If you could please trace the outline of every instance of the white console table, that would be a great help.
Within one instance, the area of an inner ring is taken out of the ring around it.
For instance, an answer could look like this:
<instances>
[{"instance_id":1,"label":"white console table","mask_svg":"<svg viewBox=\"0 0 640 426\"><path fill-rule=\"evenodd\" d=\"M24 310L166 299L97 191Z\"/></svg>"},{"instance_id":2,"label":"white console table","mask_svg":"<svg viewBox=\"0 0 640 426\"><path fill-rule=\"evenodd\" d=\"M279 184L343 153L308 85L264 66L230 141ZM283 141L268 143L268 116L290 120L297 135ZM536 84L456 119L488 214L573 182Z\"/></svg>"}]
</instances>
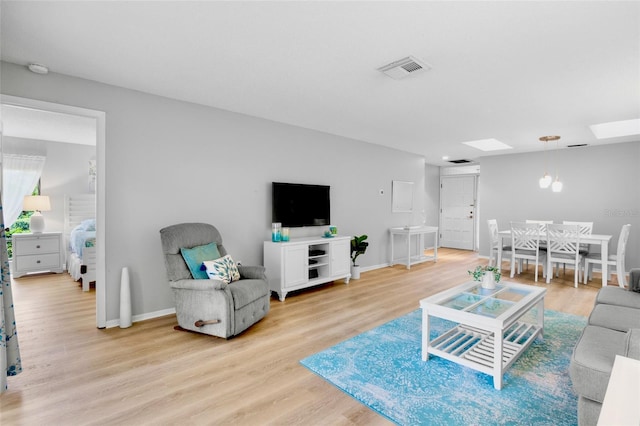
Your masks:
<instances>
[{"instance_id":1,"label":"white console table","mask_svg":"<svg viewBox=\"0 0 640 426\"><path fill-rule=\"evenodd\" d=\"M299 238L286 242L264 242L264 264L271 291L275 291L279 296L280 301L284 301L288 292L342 279L347 285L351 277L350 268L351 264L350 254L352 236L337 236L331 238L315 237Z\"/></svg>"},{"instance_id":2,"label":"white console table","mask_svg":"<svg viewBox=\"0 0 640 426\"><path fill-rule=\"evenodd\" d=\"M400 263L405 264L407 269L410 269L411 265L431 260L437 262L438 234L438 227L432 226L416 226L412 227L398 227L389 229L390 234L391 254L390 266ZM406 247L406 257L395 258L395 236L404 236ZM433 256L426 256L424 253L425 249L424 242L424 236L428 234L434 234L434 239ZM415 236L416 243L416 253L412 255L411 246L411 239Z\"/></svg>"}]
</instances>

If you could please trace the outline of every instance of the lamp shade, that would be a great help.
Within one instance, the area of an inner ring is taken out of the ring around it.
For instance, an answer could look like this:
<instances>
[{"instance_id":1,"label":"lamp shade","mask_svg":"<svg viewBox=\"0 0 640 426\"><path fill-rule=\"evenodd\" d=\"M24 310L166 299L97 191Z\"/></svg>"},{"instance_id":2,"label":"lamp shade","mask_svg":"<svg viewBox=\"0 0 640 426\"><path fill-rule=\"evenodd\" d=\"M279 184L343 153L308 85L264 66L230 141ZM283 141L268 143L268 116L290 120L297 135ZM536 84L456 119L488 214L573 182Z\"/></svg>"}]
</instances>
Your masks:
<instances>
[{"instance_id":1,"label":"lamp shade","mask_svg":"<svg viewBox=\"0 0 640 426\"><path fill-rule=\"evenodd\" d=\"M38 195L40 196L25 196L23 202L23 211L51 211L50 201L48 196L44 196Z\"/></svg>"}]
</instances>

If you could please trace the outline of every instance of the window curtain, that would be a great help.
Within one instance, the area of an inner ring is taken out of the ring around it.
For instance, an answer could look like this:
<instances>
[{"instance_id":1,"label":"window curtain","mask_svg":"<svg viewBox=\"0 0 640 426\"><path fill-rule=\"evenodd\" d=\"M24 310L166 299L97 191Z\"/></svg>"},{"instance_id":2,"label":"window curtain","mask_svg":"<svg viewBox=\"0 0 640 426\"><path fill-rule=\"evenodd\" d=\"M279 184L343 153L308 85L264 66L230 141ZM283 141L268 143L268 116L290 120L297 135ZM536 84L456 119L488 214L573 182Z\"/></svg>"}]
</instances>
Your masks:
<instances>
[{"instance_id":1,"label":"window curtain","mask_svg":"<svg viewBox=\"0 0 640 426\"><path fill-rule=\"evenodd\" d=\"M42 173L44 166L46 157L29 155L3 154L3 175L2 179L3 185L2 191L4 200L4 223L7 228L11 227L22 212L23 200L25 195L30 195L38 182Z\"/></svg>"},{"instance_id":2,"label":"window curtain","mask_svg":"<svg viewBox=\"0 0 640 426\"><path fill-rule=\"evenodd\" d=\"M6 237L4 232L5 227L2 221L2 197L0 193L0 299L0 393L5 392L8 387L8 377L18 375L22 370L16 324L15 320L9 266Z\"/></svg>"}]
</instances>

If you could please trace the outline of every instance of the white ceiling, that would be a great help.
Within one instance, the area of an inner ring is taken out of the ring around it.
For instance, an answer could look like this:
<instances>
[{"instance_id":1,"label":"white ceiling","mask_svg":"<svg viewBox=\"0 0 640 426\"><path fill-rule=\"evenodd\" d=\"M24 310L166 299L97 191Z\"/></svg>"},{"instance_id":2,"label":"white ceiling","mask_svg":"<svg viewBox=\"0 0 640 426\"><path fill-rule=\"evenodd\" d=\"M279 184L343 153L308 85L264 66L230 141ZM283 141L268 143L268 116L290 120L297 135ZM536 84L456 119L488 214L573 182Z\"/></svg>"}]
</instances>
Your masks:
<instances>
[{"instance_id":1,"label":"white ceiling","mask_svg":"<svg viewBox=\"0 0 640 426\"><path fill-rule=\"evenodd\" d=\"M538 137L553 134L561 135L560 146L586 143L592 145L640 140L639 136L597 140L588 128L591 124L640 118L640 2L529 1L331 2L219 2L215 1L43 2L3 1L1 6L2 60L24 65L33 62L46 64L51 71L252 115L421 154L428 163L444 165L441 157L476 159L484 153L461 143L469 140L495 138L514 148L489 154L525 152L544 149ZM396 81L376 71L378 67L411 54L433 66L430 71Z\"/></svg>"}]
</instances>

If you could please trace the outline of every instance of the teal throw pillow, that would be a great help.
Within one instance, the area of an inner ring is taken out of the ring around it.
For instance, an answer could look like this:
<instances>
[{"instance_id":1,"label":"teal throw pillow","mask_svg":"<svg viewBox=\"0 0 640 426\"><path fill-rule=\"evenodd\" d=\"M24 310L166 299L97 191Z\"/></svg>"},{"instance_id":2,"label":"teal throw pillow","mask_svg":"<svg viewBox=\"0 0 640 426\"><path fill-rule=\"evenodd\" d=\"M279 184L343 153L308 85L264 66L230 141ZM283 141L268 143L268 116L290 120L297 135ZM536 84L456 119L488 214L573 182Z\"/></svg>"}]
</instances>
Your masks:
<instances>
[{"instance_id":1,"label":"teal throw pillow","mask_svg":"<svg viewBox=\"0 0 640 426\"><path fill-rule=\"evenodd\" d=\"M212 242L206 245L193 247L194 248L181 248L180 251L194 279L208 279L206 270L201 267L204 261L214 260L220 258L221 256L216 244Z\"/></svg>"},{"instance_id":2,"label":"teal throw pillow","mask_svg":"<svg viewBox=\"0 0 640 426\"><path fill-rule=\"evenodd\" d=\"M236 264L228 254L216 260L208 261L204 261L204 265L206 269L209 279L215 279L223 281L228 284L241 278Z\"/></svg>"}]
</instances>

